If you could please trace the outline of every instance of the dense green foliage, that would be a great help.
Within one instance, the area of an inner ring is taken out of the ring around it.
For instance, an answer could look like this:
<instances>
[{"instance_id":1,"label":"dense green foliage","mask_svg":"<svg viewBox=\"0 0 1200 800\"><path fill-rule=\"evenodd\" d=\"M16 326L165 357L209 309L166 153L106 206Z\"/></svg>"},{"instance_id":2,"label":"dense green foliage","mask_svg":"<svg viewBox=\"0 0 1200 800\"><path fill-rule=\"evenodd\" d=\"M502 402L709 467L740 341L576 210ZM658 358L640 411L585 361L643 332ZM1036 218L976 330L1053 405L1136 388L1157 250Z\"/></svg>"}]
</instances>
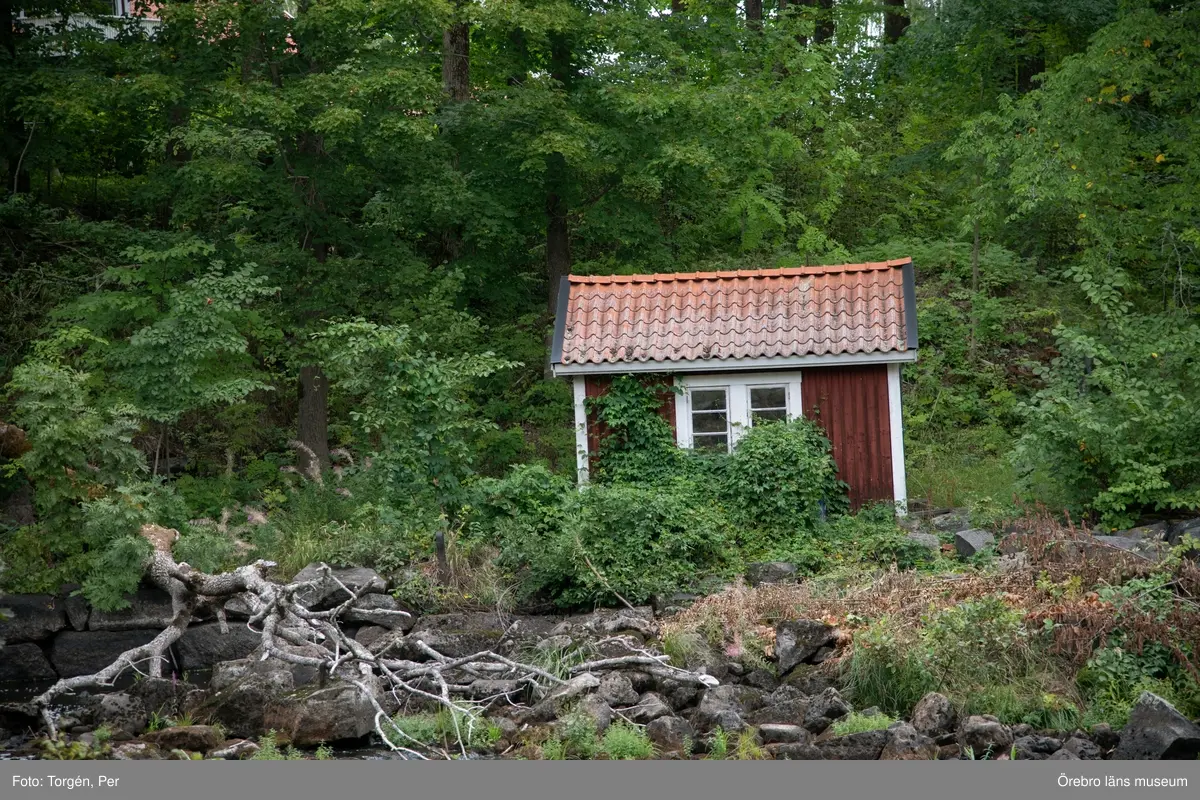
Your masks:
<instances>
[{"instance_id":1,"label":"dense green foliage","mask_svg":"<svg viewBox=\"0 0 1200 800\"><path fill-rule=\"evenodd\" d=\"M738 568L745 560L787 556L814 572L837 560L921 561L888 522L845 517L825 443L806 422L754 430L730 458L696 459L671 447L669 428L652 413L661 390L630 380L593 404L610 431L592 489L575 493L570 387L544 376L550 314L560 275L796 265L909 256L916 262L921 359L903 371L911 498L1001 518L1017 499L1041 501L1114 527L1200 508L1200 323L1196 316L1200 5L1101 0L907 3L898 27L874 1L771 5L758 21L734 3L441 2L161 3L159 24L110 20L117 35L61 22L76 3L37 3L47 25L0 22L0 418L26 429L31 449L0 460L0 501L34 488L37 524L0 522L5 588L42 591L77 582L101 605L117 605L143 552L134 534L148 520L180 528L182 552L211 568L267 552L292 569L311 559L370 562L396 575L430 553L435 531L451 535L461 560L524 576L523 593L571 605L647 596Z\"/></svg>"}]
</instances>

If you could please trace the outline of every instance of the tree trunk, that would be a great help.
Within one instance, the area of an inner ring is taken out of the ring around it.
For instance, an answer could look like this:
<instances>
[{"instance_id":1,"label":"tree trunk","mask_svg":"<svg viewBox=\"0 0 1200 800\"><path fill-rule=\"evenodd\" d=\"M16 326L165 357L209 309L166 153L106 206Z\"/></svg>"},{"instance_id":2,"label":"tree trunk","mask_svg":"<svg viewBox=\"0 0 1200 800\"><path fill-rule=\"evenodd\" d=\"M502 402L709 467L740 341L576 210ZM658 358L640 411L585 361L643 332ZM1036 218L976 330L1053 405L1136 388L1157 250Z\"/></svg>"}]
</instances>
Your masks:
<instances>
[{"instance_id":1,"label":"tree trunk","mask_svg":"<svg viewBox=\"0 0 1200 800\"><path fill-rule=\"evenodd\" d=\"M809 4L813 5L819 9L814 34L814 43L819 45L828 42L832 42L834 34L834 19L833 14L834 0L808 0Z\"/></svg>"},{"instance_id":2,"label":"tree trunk","mask_svg":"<svg viewBox=\"0 0 1200 800\"><path fill-rule=\"evenodd\" d=\"M686 11L686 5L685 0L671 0L671 12L673 16L681 14Z\"/></svg>"},{"instance_id":3,"label":"tree trunk","mask_svg":"<svg viewBox=\"0 0 1200 800\"><path fill-rule=\"evenodd\" d=\"M745 6L746 25L748 29L761 32L763 19L763 4L762 0L744 0Z\"/></svg>"},{"instance_id":4,"label":"tree trunk","mask_svg":"<svg viewBox=\"0 0 1200 800\"><path fill-rule=\"evenodd\" d=\"M884 22L884 42L890 44L897 42L909 25L911 20L907 13L904 0L884 0L885 11Z\"/></svg>"},{"instance_id":5,"label":"tree trunk","mask_svg":"<svg viewBox=\"0 0 1200 800\"><path fill-rule=\"evenodd\" d=\"M571 265L569 246L567 187L567 164L564 156L556 151L547 158L546 194L545 210L547 227L546 248L547 277L549 282L548 305L551 315L556 311L560 278L569 273ZM551 41L551 76L565 92L569 93L573 83L574 73L570 43L563 35L555 35Z\"/></svg>"},{"instance_id":6,"label":"tree trunk","mask_svg":"<svg viewBox=\"0 0 1200 800\"><path fill-rule=\"evenodd\" d=\"M462 102L468 99L470 90L470 24L464 21L453 23L443 32L442 80L445 91L453 102Z\"/></svg>"},{"instance_id":7,"label":"tree trunk","mask_svg":"<svg viewBox=\"0 0 1200 800\"><path fill-rule=\"evenodd\" d=\"M315 470L322 471L329 466L328 425L328 380L319 365L308 365L300 368L298 384L299 391L298 440L308 449L300 448L299 467L304 474L309 475Z\"/></svg>"}]
</instances>

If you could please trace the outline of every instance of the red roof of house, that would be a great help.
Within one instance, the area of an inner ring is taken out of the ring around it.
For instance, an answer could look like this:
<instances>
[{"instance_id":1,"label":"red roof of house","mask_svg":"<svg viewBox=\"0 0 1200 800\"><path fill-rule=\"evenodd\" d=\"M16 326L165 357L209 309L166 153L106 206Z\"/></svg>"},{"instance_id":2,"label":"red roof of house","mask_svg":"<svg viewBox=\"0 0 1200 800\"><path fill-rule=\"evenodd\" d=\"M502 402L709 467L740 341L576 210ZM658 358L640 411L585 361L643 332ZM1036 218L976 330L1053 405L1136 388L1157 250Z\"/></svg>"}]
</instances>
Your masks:
<instances>
[{"instance_id":1,"label":"red roof of house","mask_svg":"<svg viewBox=\"0 0 1200 800\"><path fill-rule=\"evenodd\" d=\"M668 371L674 362L827 356L899 353L916 349L915 307L911 259L833 266L718 272L615 276L568 276L561 291L553 360L557 366L628 365L632 362L661 362ZM733 362L715 368L737 367Z\"/></svg>"}]
</instances>

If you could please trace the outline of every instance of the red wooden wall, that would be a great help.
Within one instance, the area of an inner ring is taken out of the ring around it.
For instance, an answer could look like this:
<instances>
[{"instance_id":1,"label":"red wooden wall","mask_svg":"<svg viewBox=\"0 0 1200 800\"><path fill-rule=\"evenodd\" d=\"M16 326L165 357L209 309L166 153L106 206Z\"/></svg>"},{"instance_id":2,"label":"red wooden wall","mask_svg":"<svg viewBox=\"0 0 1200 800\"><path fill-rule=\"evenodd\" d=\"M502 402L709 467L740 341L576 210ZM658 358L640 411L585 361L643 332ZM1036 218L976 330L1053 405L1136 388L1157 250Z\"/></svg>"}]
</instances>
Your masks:
<instances>
[{"instance_id":1,"label":"red wooden wall","mask_svg":"<svg viewBox=\"0 0 1200 800\"><path fill-rule=\"evenodd\" d=\"M855 509L875 501L892 502L894 497L890 421L886 364L860 366L808 368L803 370L801 390L804 414L823 426L833 446L833 456L839 467L839 477L848 484L851 507Z\"/></svg>"}]
</instances>

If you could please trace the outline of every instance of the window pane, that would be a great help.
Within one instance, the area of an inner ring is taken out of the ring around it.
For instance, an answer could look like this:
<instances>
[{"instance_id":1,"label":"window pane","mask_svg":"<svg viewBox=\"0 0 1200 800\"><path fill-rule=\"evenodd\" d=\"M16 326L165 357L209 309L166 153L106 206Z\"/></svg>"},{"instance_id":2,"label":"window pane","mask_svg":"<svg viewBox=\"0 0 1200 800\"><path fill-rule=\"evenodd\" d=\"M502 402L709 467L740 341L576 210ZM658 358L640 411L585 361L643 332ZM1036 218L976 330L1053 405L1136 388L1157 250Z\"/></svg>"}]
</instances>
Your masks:
<instances>
[{"instance_id":1,"label":"window pane","mask_svg":"<svg viewBox=\"0 0 1200 800\"><path fill-rule=\"evenodd\" d=\"M723 412L694 413L692 417L692 423L693 431L697 433L726 433L728 428L727 415Z\"/></svg>"},{"instance_id":2,"label":"window pane","mask_svg":"<svg viewBox=\"0 0 1200 800\"><path fill-rule=\"evenodd\" d=\"M722 411L726 410L726 391L723 389L715 390L692 390L691 395L692 409L696 411Z\"/></svg>"},{"instance_id":3,"label":"window pane","mask_svg":"<svg viewBox=\"0 0 1200 800\"><path fill-rule=\"evenodd\" d=\"M728 443L727 435L723 433L722 434L694 435L694 448L702 450L719 450L724 451L728 450Z\"/></svg>"},{"instance_id":4,"label":"window pane","mask_svg":"<svg viewBox=\"0 0 1200 800\"><path fill-rule=\"evenodd\" d=\"M765 409L786 409L786 387L759 387L750 389L750 405L752 410Z\"/></svg>"},{"instance_id":5,"label":"window pane","mask_svg":"<svg viewBox=\"0 0 1200 800\"><path fill-rule=\"evenodd\" d=\"M786 409L775 409L773 410L754 411L752 414L752 424L775 421L786 421Z\"/></svg>"}]
</instances>

